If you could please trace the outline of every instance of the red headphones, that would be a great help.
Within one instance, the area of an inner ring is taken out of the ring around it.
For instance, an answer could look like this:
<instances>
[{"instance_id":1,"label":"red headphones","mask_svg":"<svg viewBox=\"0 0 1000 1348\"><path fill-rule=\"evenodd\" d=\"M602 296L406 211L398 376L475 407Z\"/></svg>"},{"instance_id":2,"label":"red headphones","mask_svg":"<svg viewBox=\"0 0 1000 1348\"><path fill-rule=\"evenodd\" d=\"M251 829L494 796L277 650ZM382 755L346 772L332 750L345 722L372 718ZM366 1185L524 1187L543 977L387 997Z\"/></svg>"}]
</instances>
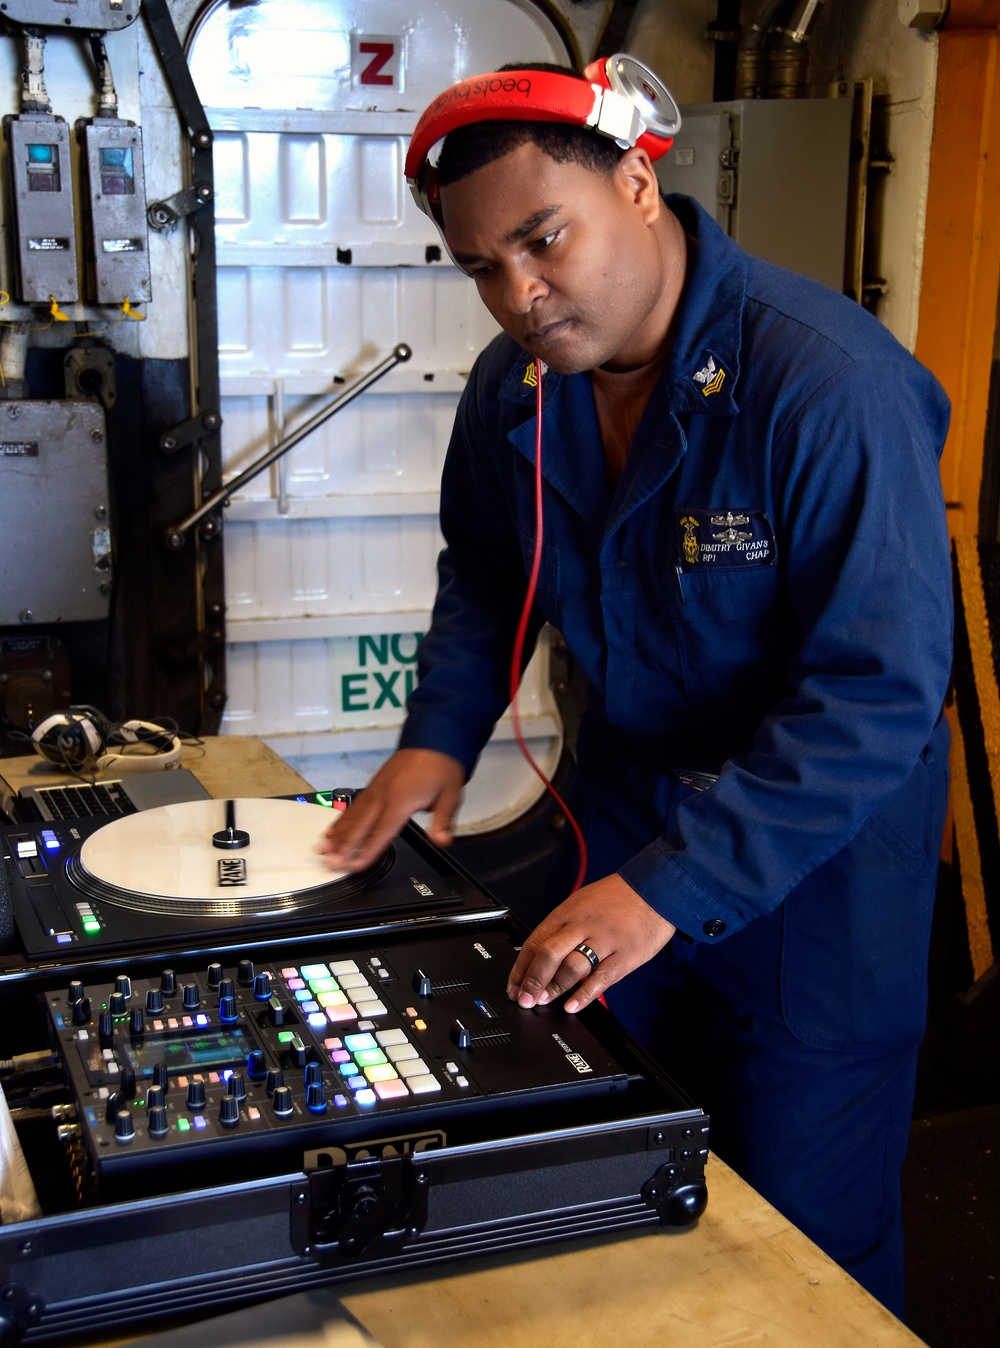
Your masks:
<instances>
[{"instance_id":1,"label":"red headphones","mask_svg":"<svg viewBox=\"0 0 1000 1348\"><path fill-rule=\"evenodd\" d=\"M583 78L551 72L516 70L478 75L447 88L425 109L415 128L406 157L404 172L418 206L442 227L436 169L428 157L434 146L456 128L485 120L520 120L562 122L590 128L612 139L624 149L639 145L653 161L667 153L682 122L676 101L656 75L635 57L620 53L586 66Z\"/></svg>"}]
</instances>

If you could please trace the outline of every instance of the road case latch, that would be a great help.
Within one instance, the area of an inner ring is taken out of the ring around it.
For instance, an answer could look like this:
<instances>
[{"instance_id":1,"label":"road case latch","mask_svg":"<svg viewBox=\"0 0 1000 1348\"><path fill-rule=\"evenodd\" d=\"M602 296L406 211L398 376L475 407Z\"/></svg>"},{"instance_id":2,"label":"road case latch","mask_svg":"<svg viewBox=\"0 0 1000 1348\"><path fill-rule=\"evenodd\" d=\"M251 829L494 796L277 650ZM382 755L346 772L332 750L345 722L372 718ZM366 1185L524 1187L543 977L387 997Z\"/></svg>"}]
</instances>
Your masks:
<instances>
[{"instance_id":1,"label":"road case latch","mask_svg":"<svg viewBox=\"0 0 1000 1348\"><path fill-rule=\"evenodd\" d=\"M415 1239L426 1223L428 1183L421 1152L443 1145L443 1136L400 1139L392 1142L348 1149L333 1147L306 1155L306 1183L292 1187L291 1241L295 1252L324 1264L346 1263L374 1250L381 1257L395 1252L407 1241Z\"/></svg>"}]
</instances>

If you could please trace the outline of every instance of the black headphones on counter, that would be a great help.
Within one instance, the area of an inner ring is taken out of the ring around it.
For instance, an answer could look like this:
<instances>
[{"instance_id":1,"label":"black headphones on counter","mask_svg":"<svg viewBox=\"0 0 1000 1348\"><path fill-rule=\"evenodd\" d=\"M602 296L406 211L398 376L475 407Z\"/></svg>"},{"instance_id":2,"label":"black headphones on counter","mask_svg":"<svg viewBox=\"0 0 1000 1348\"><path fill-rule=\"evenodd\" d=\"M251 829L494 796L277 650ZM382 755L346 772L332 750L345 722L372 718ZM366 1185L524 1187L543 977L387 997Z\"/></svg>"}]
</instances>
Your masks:
<instances>
[{"instance_id":1,"label":"black headphones on counter","mask_svg":"<svg viewBox=\"0 0 1000 1348\"><path fill-rule=\"evenodd\" d=\"M182 740L173 730L156 723L135 719L120 723L113 723L96 708L83 705L52 713L33 727L30 738L36 752L53 765L75 774L112 772L121 775L180 767Z\"/></svg>"}]
</instances>

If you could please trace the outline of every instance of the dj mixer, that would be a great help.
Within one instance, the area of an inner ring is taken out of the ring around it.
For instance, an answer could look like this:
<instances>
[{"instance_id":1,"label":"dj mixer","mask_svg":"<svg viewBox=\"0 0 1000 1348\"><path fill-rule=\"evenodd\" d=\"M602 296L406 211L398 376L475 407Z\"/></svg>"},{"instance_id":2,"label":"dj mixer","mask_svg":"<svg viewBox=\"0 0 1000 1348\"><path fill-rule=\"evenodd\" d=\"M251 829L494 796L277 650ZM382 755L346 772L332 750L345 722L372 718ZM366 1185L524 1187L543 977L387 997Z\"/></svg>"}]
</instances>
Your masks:
<instances>
[{"instance_id":1,"label":"dj mixer","mask_svg":"<svg viewBox=\"0 0 1000 1348\"><path fill-rule=\"evenodd\" d=\"M627 1089L628 1074L579 1019L557 1009L521 1010L506 997L505 981L516 953L507 934L450 930L422 940L386 942L374 947L326 943L259 962L168 968L153 976L118 973L112 981L85 985L79 978L45 998L53 1038L68 1072L86 1144L102 1194L126 1181L131 1191L163 1185L162 1168L178 1162L235 1178L289 1165L318 1142L344 1143L385 1131L466 1125L468 1117L530 1105L576 1104Z\"/></svg>"}]
</instances>

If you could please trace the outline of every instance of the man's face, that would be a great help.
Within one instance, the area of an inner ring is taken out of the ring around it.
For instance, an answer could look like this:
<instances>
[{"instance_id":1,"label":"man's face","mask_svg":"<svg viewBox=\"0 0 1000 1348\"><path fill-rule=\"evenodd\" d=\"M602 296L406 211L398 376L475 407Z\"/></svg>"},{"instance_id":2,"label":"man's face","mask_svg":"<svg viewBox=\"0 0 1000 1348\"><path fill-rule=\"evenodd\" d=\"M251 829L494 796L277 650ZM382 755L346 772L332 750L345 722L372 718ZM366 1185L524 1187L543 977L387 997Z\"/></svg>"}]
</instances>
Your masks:
<instances>
[{"instance_id":1,"label":"man's face","mask_svg":"<svg viewBox=\"0 0 1000 1348\"><path fill-rule=\"evenodd\" d=\"M636 369L657 355L666 336L669 314L664 312L665 262L657 226L661 207L649 163L642 155L650 181L639 182L628 166L640 163L633 152L610 177L572 163L558 163L530 142L441 190L442 210L452 254L475 281L482 301L503 329L524 349L560 373L576 373L598 367Z\"/></svg>"}]
</instances>

